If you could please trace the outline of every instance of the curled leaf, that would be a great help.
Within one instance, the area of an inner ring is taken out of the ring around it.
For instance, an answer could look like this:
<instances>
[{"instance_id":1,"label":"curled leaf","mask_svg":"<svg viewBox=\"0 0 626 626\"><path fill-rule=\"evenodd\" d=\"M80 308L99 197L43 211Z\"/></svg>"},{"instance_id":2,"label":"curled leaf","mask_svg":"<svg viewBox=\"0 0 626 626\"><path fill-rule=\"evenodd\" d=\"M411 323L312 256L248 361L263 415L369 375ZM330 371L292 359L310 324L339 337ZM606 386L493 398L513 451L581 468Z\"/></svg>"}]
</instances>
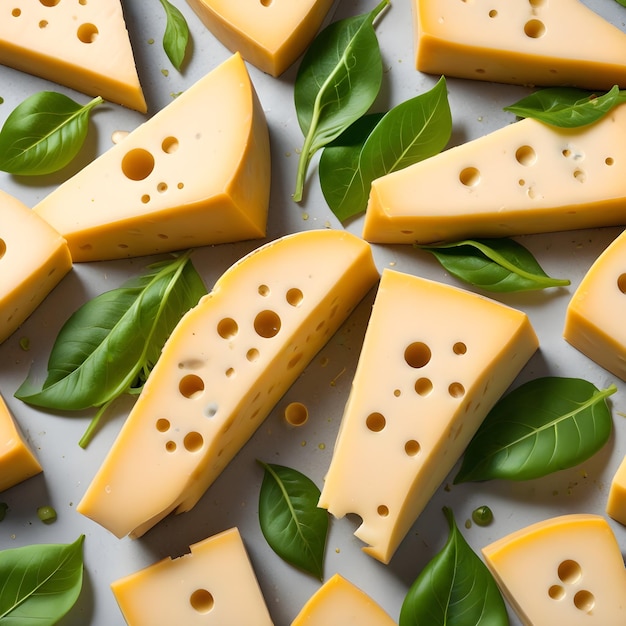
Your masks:
<instances>
[{"instance_id":1,"label":"curled leaf","mask_svg":"<svg viewBox=\"0 0 626 626\"><path fill-rule=\"evenodd\" d=\"M189 30L188 25L183 15L179 9L167 0L160 0L166 14L166 27L163 38L163 47L169 59L177 70L181 69L185 56L189 40Z\"/></svg>"}]
</instances>

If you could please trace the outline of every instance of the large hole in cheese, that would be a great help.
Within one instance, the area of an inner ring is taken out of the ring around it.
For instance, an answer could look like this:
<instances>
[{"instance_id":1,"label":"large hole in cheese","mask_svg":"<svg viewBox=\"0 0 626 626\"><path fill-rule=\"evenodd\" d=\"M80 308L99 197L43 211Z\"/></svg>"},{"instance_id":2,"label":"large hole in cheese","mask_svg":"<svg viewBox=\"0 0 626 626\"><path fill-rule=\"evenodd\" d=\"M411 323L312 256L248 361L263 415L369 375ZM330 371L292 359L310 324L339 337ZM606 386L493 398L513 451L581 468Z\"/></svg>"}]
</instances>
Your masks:
<instances>
[{"instance_id":1,"label":"large hole in cheese","mask_svg":"<svg viewBox=\"0 0 626 626\"><path fill-rule=\"evenodd\" d=\"M0 260L5 255L6 251L6 244L4 240L0 238Z\"/></svg>"},{"instance_id":2,"label":"large hole in cheese","mask_svg":"<svg viewBox=\"0 0 626 626\"><path fill-rule=\"evenodd\" d=\"M199 613L205 614L211 611L214 606L214 597L207 589L198 589L191 594L189 601L193 609Z\"/></svg>"},{"instance_id":3,"label":"large hole in cheese","mask_svg":"<svg viewBox=\"0 0 626 626\"><path fill-rule=\"evenodd\" d=\"M155 160L153 155L147 150L140 148L136 148L129 151L122 159L121 168L124 175L131 180L140 181L148 177L153 170L155 165Z\"/></svg>"},{"instance_id":4,"label":"large hole in cheese","mask_svg":"<svg viewBox=\"0 0 626 626\"><path fill-rule=\"evenodd\" d=\"M94 42L98 35L98 29L95 24L89 23L84 23L79 26L77 30L77 36L79 40L83 43L89 44Z\"/></svg>"},{"instance_id":5,"label":"large hole in cheese","mask_svg":"<svg viewBox=\"0 0 626 626\"><path fill-rule=\"evenodd\" d=\"M276 336L280 330L281 326L281 320L279 315L275 311L269 310L263 310L255 317L254 324L255 331L260 337L267 338L271 338Z\"/></svg>"},{"instance_id":6,"label":"large hole in cheese","mask_svg":"<svg viewBox=\"0 0 626 626\"><path fill-rule=\"evenodd\" d=\"M537 39L543 37L546 33L546 29L545 25L541 20L535 19L531 19L525 24L524 28L524 32L526 36L530 38Z\"/></svg>"}]
</instances>

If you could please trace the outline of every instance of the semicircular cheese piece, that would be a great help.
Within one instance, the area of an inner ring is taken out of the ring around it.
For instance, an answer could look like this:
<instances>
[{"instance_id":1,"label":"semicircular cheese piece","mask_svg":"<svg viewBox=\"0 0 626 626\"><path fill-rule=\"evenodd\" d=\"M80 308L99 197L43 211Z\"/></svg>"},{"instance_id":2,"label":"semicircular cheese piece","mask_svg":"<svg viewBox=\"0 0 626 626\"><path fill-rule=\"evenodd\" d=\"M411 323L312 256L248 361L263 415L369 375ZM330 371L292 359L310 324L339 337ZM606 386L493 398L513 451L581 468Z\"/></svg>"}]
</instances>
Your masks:
<instances>
[{"instance_id":1,"label":"semicircular cheese piece","mask_svg":"<svg viewBox=\"0 0 626 626\"><path fill-rule=\"evenodd\" d=\"M396 271L384 269L330 464L318 504L339 519L349 513L357 514L363 521L354 534L367 544L363 551L384 563L389 562L399 545L434 493L452 469L490 409L506 390L538 347L538 340L526 314L485 297L454 287Z\"/></svg>"},{"instance_id":2,"label":"semicircular cheese piece","mask_svg":"<svg viewBox=\"0 0 626 626\"><path fill-rule=\"evenodd\" d=\"M275 77L283 73L306 49L313 39L335 0L186 0L209 30L230 50L240 52L245 59L263 71Z\"/></svg>"},{"instance_id":3,"label":"semicircular cheese piece","mask_svg":"<svg viewBox=\"0 0 626 626\"><path fill-rule=\"evenodd\" d=\"M548 519L518 530L496 541L481 550L487 564L504 595L516 612L525 626L553 626L560 624L571 626L623 626L626 622L626 572L620 547L612 530L604 517L592 514L569 514Z\"/></svg>"},{"instance_id":4,"label":"semicircular cheese piece","mask_svg":"<svg viewBox=\"0 0 626 626\"><path fill-rule=\"evenodd\" d=\"M145 113L147 109L137 72L120 0L68 2L60 1L11 0L0 4L0 63L77 90L90 96L100 96L104 99Z\"/></svg>"},{"instance_id":5,"label":"semicircular cheese piece","mask_svg":"<svg viewBox=\"0 0 626 626\"><path fill-rule=\"evenodd\" d=\"M583 88L609 90L614 84L626 87L626 34L578 0L526 0L519 2L495 0L488 3L453 0L413 0L416 65L417 69L427 73L479 80L524 85L550 86L571 85Z\"/></svg>"},{"instance_id":6,"label":"semicircular cheese piece","mask_svg":"<svg viewBox=\"0 0 626 626\"><path fill-rule=\"evenodd\" d=\"M271 162L268 130L265 116L241 55L235 54L203 77L155 115L52 192L34 207L34 211L44 218L67 239L74 261L92 261L146 255L194 247L264 237L269 203Z\"/></svg>"},{"instance_id":7,"label":"semicircular cheese piece","mask_svg":"<svg viewBox=\"0 0 626 626\"><path fill-rule=\"evenodd\" d=\"M225 272L211 292L184 316L171 335L110 452L77 509L118 536L142 534L173 510L181 512L191 509L234 456L247 441L298 376L379 278L368 243L344 231L312 230L283 237L253 251Z\"/></svg>"},{"instance_id":8,"label":"semicircular cheese piece","mask_svg":"<svg viewBox=\"0 0 626 626\"><path fill-rule=\"evenodd\" d=\"M624 224L623 209L626 197L621 166L626 163L626 145L620 142L621 130L626 124L626 104L621 104L594 124L570 129L553 127L529 118L516 122L373 181L364 222L363 237L372 243L431 243L477 237L497 237Z\"/></svg>"}]
</instances>

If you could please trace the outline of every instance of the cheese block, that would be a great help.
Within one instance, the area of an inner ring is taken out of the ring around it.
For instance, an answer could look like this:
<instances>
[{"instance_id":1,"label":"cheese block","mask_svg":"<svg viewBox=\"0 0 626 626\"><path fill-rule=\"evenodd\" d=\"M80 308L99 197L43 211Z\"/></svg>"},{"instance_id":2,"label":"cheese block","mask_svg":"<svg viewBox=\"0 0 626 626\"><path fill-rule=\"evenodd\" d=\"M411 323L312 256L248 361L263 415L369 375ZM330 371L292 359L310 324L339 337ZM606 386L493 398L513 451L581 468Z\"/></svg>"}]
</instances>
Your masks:
<instances>
[{"instance_id":1,"label":"cheese block","mask_svg":"<svg viewBox=\"0 0 626 626\"><path fill-rule=\"evenodd\" d=\"M330 578L313 594L293 621L290 626L396 626L396 624L386 612L366 593L342 576L336 573Z\"/></svg>"},{"instance_id":2,"label":"cheese block","mask_svg":"<svg viewBox=\"0 0 626 626\"><path fill-rule=\"evenodd\" d=\"M239 51L246 60L268 74L277 77L293 64L309 45L313 39L335 0L300 0L296 2L289 0L186 0L208 29L231 51Z\"/></svg>"},{"instance_id":3,"label":"cheese block","mask_svg":"<svg viewBox=\"0 0 626 626\"><path fill-rule=\"evenodd\" d=\"M24 437L18 425L14 419L2 396L0 394L0 492L10 488L21 482L42 472L43 470L36 456Z\"/></svg>"},{"instance_id":4,"label":"cheese block","mask_svg":"<svg viewBox=\"0 0 626 626\"><path fill-rule=\"evenodd\" d=\"M241 55L235 54L200 79L163 109L44 198L34 209L67 239L74 261L89 261L138 256L212 244L258 238L265 236L270 187L270 150L267 122Z\"/></svg>"},{"instance_id":5,"label":"cheese block","mask_svg":"<svg viewBox=\"0 0 626 626\"><path fill-rule=\"evenodd\" d=\"M569 626L623 626L626 622L626 573L620 547L607 521L600 515L579 513L554 517L525 527L486 546L482 551L485 561L505 596L525 626L553 626L560 623Z\"/></svg>"},{"instance_id":6,"label":"cheese block","mask_svg":"<svg viewBox=\"0 0 626 626\"><path fill-rule=\"evenodd\" d=\"M529 118L508 125L398 171L380 177L372 182L362 235L371 243L429 243L475 237L497 237L623 224L626 193L620 164L626 163L626 145L619 141L626 124L626 104L621 104L596 123L572 129L557 128Z\"/></svg>"},{"instance_id":7,"label":"cheese block","mask_svg":"<svg viewBox=\"0 0 626 626\"><path fill-rule=\"evenodd\" d=\"M612 242L593 264L575 291L567 307L563 335L569 343L602 367L626 381L626 330L621 322L622 315L626 310L626 230Z\"/></svg>"},{"instance_id":8,"label":"cheese block","mask_svg":"<svg viewBox=\"0 0 626 626\"><path fill-rule=\"evenodd\" d=\"M414 25L416 66L422 72L470 79L514 84L546 86L571 85L593 90L608 90L615 84L626 87L626 34L578 0L534 0L526 1L494 0L488 3L453 0L412 0Z\"/></svg>"},{"instance_id":9,"label":"cheese block","mask_svg":"<svg viewBox=\"0 0 626 626\"><path fill-rule=\"evenodd\" d=\"M272 626L272 622L252 565L238 529L234 527L212 536L191 546L189 553L174 559L167 557L156 563L112 583L111 588L128 626L171 626L175 624L213 626L241 625L252 626Z\"/></svg>"},{"instance_id":10,"label":"cheese block","mask_svg":"<svg viewBox=\"0 0 626 626\"><path fill-rule=\"evenodd\" d=\"M609 516L626 527L626 455L619 466L612 479L606 506L606 512Z\"/></svg>"},{"instance_id":11,"label":"cheese block","mask_svg":"<svg viewBox=\"0 0 626 626\"><path fill-rule=\"evenodd\" d=\"M7 339L27 318L71 269L72 263L67 243L53 228L19 200L0 190L0 343Z\"/></svg>"},{"instance_id":12,"label":"cheese block","mask_svg":"<svg viewBox=\"0 0 626 626\"><path fill-rule=\"evenodd\" d=\"M0 63L66 86L92 96L100 96L107 100L146 113L147 107L137 72L120 0L79 1L39 0L11 0L0 4Z\"/></svg>"},{"instance_id":13,"label":"cheese block","mask_svg":"<svg viewBox=\"0 0 626 626\"><path fill-rule=\"evenodd\" d=\"M99 523L120 538L125 535L140 536L171 511L182 512L191 509L232 458L236 455L298 376L379 278L368 243L344 231L312 230L289 235L262 246L235 264L218 280L211 292L184 316L171 335L144 388L109 453L78 506L78 511Z\"/></svg>"},{"instance_id":14,"label":"cheese block","mask_svg":"<svg viewBox=\"0 0 626 626\"><path fill-rule=\"evenodd\" d=\"M367 554L387 564L401 542L436 490L451 470L490 409L506 390L538 347L536 334L524 313L477 294L401 272L384 269L360 355L352 386L318 504L338 518L352 512L363 521L354 534L368 545L363 548Z\"/></svg>"}]
</instances>

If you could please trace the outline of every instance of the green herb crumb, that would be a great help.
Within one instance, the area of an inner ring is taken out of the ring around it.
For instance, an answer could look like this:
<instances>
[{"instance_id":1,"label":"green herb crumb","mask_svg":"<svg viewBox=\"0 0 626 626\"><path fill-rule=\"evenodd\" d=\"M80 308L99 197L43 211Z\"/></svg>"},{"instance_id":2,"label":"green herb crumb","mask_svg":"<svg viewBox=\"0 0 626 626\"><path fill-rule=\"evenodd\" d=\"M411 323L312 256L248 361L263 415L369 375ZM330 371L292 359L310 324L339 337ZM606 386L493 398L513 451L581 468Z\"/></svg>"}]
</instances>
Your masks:
<instances>
[{"instance_id":1,"label":"green herb crumb","mask_svg":"<svg viewBox=\"0 0 626 626\"><path fill-rule=\"evenodd\" d=\"M50 524L54 523L57 519L57 512L53 507L49 506L42 506L37 509L37 515L41 522L45 524Z\"/></svg>"},{"instance_id":2,"label":"green herb crumb","mask_svg":"<svg viewBox=\"0 0 626 626\"><path fill-rule=\"evenodd\" d=\"M493 520L493 514L491 510L488 506L484 505L475 509L472 513L472 518L473 522L480 526L486 526L490 524Z\"/></svg>"}]
</instances>

